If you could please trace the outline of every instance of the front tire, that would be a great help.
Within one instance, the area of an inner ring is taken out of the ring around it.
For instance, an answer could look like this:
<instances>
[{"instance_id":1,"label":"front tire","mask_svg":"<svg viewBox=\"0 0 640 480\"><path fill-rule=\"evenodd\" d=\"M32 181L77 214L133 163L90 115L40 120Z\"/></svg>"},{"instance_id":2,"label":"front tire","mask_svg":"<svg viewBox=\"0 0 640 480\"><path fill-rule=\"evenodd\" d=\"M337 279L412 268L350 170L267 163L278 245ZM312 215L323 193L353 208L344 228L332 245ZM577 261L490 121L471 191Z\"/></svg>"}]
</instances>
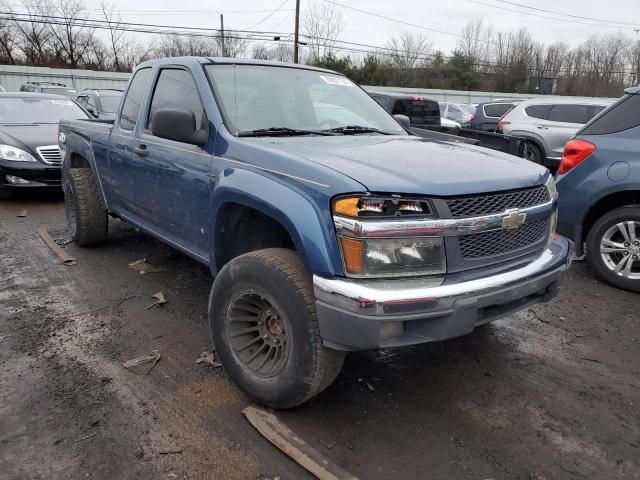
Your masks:
<instances>
[{"instance_id":1,"label":"front tire","mask_svg":"<svg viewBox=\"0 0 640 480\"><path fill-rule=\"evenodd\" d=\"M597 220L590 230L587 239L587 261L601 279L612 285L629 291L640 292L640 206L625 206L606 213Z\"/></svg>"},{"instance_id":2,"label":"front tire","mask_svg":"<svg viewBox=\"0 0 640 480\"><path fill-rule=\"evenodd\" d=\"M107 211L96 179L91 169L85 168L72 168L67 170L63 184L63 188L65 199L65 209L69 227L73 241L79 246L90 246L104 243L107 237L108 221Z\"/></svg>"},{"instance_id":3,"label":"front tire","mask_svg":"<svg viewBox=\"0 0 640 480\"><path fill-rule=\"evenodd\" d=\"M3 185L0 185L0 200L10 200L12 197L12 191L7 187Z\"/></svg>"},{"instance_id":4,"label":"front tire","mask_svg":"<svg viewBox=\"0 0 640 480\"><path fill-rule=\"evenodd\" d=\"M248 253L231 260L217 275L212 288L209 306L209 319L215 350L229 377L245 394L258 403L277 409L285 409L298 406L322 391L334 380L341 368L345 354L325 347L322 342L317 321L311 276L306 270L299 256L292 250L272 248Z\"/></svg>"}]
</instances>

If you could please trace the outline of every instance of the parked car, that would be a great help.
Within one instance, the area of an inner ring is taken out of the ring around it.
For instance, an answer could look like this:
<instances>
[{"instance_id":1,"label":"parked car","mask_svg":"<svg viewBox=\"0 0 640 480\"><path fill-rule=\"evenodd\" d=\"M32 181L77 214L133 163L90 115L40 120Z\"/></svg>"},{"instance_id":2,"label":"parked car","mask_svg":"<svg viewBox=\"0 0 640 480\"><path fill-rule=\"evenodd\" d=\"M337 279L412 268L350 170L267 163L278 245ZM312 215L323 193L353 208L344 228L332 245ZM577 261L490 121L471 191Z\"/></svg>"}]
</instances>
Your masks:
<instances>
[{"instance_id":1,"label":"parked car","mask_svg":"<svg viewBox=\"0 0 640 480\"><path fill-rule=\"evenodd\" d=\"M20 91L23 92L44 93L61 95L73 98L77 94L76 89L70 88L66 85L61 83L45 82L27 82L21 86Z\"/></svg>"},{"instance_id":2,"label":"parked car","mask_svg":"<svg viewBox=\"0 0 640 480\"><path fill-rule=\"evenodd\" d=\"M620 288L640 292L640 87L626 89L624 96L582 128L576 136L567 143L558 171L558 190L560 194L558 231L574 240L578 256L586 252L587 261L596 273L605 281Z\"/></svg>"},{"instance_id":3,"label":"parked car","mask_svg":"<svg viewBox=\"0 0 640 480\"><path fill-rule=\"evenodd\" d=\"M22 93L0 93L0 199L8 199L16 189L25 189L45 187L61 187L61 154L58 144L58 122L62 119L88 119L88 115L70 99L57 95Z\"/></svg>"},{"instance_id":4,"label":"parked car","mask_svg":"<svg viewBox=\"0 0 640 480\"><path fill-rule=\"evenodd\" d=\"M555 168L559 165L563 150L568 140L586 123L612 103L612 101L605 99L578 99L538 98L521 102L503 116L498 123L498 132L510 135L522 137L527 140L527 160Z\"/></svg>"},{"instance_id":5,"label":"parked car","mask_svg":"<svg viewBox=\"0 0 640 480\"><path fill-rule=\"evenodd\" d=\"M556 203L554 181L546 169L522 159L473 146L428 140L410 134L362 89L341 74L309 66L227 58L216 59L185 57L147 61L136 67L114 124L66 120L60 124L65 198L72 237L80 247L105 242L109 214L125 220L210 267L215 277L209 302L209 318L215 350L229 377L252 399L275 408L288 408L301 404L327 387L338 374L347 351L403 346L460 336L487 322L555 295L562 272L570 260L568 240L551 235ZM363 119L363 124L343 123L355 117Z\"/></svg>"},{"instance_id":6,"label":"parked car","mask_svg":"<svg viewBox=\"0 0 640 480\"><path fill-rule=\"evenodd\" d=\"M444 102L439 102L440 111L441 117L461 124L465 124L470 122L477 108L468 104Z\"/></svg>"},{"instance_id":7,"label":"parked car","mask_svg":"<svg viewBox=\"0 0 640 480\"><path fill-rule=\"evenodd\" d=\"M489 132L494 132L497 130L498 122L501 118L517 104L522 100L495 100L497 101L486 102L478 104L475 113L471 118L468 125L464 125L467 129Z\"/></svg>"},{"instance_id":8,"label":"parked car","mask_svg":"<svg viewBox=\"0 0 640 480\"><path fill-rule=\"evenodd\" d=\"M369 95L375 100L386 110L393 115L404 115L410 119L411 126L416 127L438 127L435 129L440 130L441 120L439 105L437 101L421 96L402 93L377 91L373 91Z\"/></svg>"},{"instance_id":9,"label":"parked car","mask_svg":"<svg viewBox=\"0 0 640 480\"><path fill-rule=\"evenodd\" d=\"M119 105L122 94L122 90L108 89L85 89L75 97L76 102L79 104L95 117L102 120L114 120L117 109Z\"/></svg>"}]
</instances>

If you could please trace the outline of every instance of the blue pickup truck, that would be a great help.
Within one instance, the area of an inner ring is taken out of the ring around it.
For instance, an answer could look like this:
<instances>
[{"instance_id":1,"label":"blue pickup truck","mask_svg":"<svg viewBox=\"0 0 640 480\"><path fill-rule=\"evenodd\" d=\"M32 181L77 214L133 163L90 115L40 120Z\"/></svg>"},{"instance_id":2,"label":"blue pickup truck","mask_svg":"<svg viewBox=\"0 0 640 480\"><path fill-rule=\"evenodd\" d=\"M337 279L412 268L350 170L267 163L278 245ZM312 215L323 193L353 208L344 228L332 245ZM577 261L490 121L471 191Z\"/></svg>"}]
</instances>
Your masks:
<instances>
[{"instance_id":1,"label":"blue pickup truck","mask_svg":"<svg viewBox=\"0 0 640 480\"><path fill-rule=\"evenodd\" d=\"M312 67L253 60L194 58L157 59L137 66L112 124L93 120L62 121L58 137L63 155L63 186L68 220L74 241L82 247L106 241L109 215L132 224L210 267L214 279L209 304L209 319L216 353L230 378L252 399L275 408L289 408L303 403L326 388L338 374L347 351L395 347L446 339L470 333L474 328L556 294L561 274L570 264L568 240L554 233L557 195L553 178L546 169L516 157L470 145L428 140L412 135L362 89L341 74Z\"/></svg>"}]
</instances>

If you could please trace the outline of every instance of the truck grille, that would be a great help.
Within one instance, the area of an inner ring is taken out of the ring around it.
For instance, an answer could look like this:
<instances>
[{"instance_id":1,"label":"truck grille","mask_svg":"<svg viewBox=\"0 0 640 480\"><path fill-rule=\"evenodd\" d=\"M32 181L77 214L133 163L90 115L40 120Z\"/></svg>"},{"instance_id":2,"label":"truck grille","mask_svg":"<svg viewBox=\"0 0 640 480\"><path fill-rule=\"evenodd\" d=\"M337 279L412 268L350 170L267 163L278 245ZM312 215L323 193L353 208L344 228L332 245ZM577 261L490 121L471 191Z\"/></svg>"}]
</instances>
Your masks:
<instances>
[{"instance_id":1,"label":"truck grille","mask_svg":"<svg viewBox=\"0 0 640 480\"><path fill-rule=\"evenodd\" d=\"M476 196L454 198L446 200L450 213L453 218L478 216L504 212L508 208L525 208L530 207L548 202L550 199L548 192L545 186L541 186L528 189Z\"/></svg>"},{"instance_id":2,"label":"truck grille","mask_svg":"<svg viewBox=\"0 0 640 480\"><path fill-rule=\"evenodd\" d=\"M459 238L459 246L462 257L467 258L479 258L503 254L531 246L541 241L546 237L547 229L547 220L544 219L524 224L515 229L503 229L463 236Z\"/></svg>"},{"instance_id":3,"label":"truck grille","mask_svg":"<svg viewBox=\"0 0 640 480\"><path fill-rule=\"evenodd\" d=\"M62 163L62 159L61 152L59 146L55 145L48 146L42 146L35 148L44 163L52 165L59 165Z\"/></svg>"}]
</instances>

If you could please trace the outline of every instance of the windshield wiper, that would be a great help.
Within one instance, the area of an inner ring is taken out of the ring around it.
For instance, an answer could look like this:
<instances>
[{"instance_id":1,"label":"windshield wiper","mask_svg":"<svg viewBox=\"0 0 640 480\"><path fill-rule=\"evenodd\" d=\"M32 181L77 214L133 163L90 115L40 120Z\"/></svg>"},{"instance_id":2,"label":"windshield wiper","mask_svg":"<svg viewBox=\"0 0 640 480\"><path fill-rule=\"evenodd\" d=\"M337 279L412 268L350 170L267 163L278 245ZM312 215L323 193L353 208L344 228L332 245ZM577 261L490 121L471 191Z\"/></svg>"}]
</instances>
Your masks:
<instances>
[{"instance_id":1,"label":"windshield wiper","mask_svg":"<svg viewBox=\"0 0 640 480\"><path fill-rule=\"evenodd\" d=\"M331 132L341 133L345 135L355 135L363 133L376 133L384 135L392 135L393 133L381 130L374 128L355 125L347 125L349 126L338 127L326 130L324 131Z\"/></svg>"},{"instance_id":2,"label":"windshield wiper","mask_svg":"<svg viewBox=\"0 0 640 480\"><path fill-rule=\"evenodd\" d=\"M237 132L237 137L249 137L272 136L286 136L309 135L320 135L325 136L336 135L330 131L316 130L310 130L294 129L286 127L272 127L266 128Z\"/></svg>"}]
</instances>

